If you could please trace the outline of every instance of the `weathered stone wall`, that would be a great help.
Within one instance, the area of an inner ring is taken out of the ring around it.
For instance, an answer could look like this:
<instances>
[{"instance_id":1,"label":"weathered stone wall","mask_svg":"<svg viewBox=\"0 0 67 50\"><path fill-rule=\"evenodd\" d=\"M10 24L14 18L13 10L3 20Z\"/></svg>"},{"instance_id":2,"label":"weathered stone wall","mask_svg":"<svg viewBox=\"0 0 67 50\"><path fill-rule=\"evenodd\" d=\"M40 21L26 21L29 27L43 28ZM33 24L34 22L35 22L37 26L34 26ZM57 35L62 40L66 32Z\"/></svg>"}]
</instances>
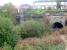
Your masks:
<instances>
[{"instance_id":1,"label":"weathered stone wall","mask_svg":"<svg viewBox=\"0 0 67 50\"><path fill-rule=\"evenodd\" d=\"M58 22L62 24L64 27L65 25L65 17L63 16L51 16L50 19L50 23L52 24L56 22Z\"/></svg>"}]
</instances>

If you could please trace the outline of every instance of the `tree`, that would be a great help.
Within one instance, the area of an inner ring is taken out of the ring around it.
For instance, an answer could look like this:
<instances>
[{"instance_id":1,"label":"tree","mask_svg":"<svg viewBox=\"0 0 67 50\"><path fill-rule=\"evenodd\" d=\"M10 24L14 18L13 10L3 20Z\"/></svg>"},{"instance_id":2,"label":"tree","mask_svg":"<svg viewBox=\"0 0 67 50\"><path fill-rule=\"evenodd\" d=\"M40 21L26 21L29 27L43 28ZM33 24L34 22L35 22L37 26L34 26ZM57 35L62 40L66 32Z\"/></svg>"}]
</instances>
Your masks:
<instances>
[{"instance_id":1,"label":"tree","mask_svg":"<svg viewBox=\"0 0 67 50\"><path fill-rule=\"evenodd\" d=\"M30 17L37 15L41 15L45 12L43 10L39 9L34 9L36 10L32 9L30 10L28 10L24 12L24 15L27 16L32 16Z\"/></svg>"},{"instance_id":2,"label":"tree","mask_svg":"<svg viewBox=\"0 0 67 50\"><path fill-rule=\"evenodd\" d=\"M9 4L5 4L5 5L1 7L0 12L0 16L3 17L9 18L14 22L16 14L17 14L17 8L13 5L10 3Z\"/></svg>"},{"instance_id":3,"label":"tree","mask_svg":"<svg viewBox=\"0 0 67 50\"><path fill-rule=\"evenodd\" d=\"M15 46L17 42L20 37L17 32L16 30L15 32L14 26L10 19L4 17L0 17L0 46L1 48L4 44L5 41L8 45L9 44L14 50L14 46Z\"/></svg>"}]
</instances>

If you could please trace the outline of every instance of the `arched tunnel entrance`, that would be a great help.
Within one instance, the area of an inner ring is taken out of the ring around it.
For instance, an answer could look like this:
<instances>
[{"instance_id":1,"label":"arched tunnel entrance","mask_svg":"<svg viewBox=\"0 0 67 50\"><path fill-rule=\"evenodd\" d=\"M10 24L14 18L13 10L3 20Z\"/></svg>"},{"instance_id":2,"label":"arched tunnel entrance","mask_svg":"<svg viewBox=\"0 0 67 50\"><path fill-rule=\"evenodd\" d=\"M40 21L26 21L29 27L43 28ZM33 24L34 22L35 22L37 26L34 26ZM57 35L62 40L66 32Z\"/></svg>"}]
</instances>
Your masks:
<instances>
[{"instance_id":1,"label":"arched tunnel entrance","mask_svg":"<svg viewBox=\"0 0 67 50\"><path fill-rule=\"evenodd\" d=\"M64 28L63 27L63 26L60 22L57 22L53 23L52 28L55 30Z\"/></svg>"}]
</instances>

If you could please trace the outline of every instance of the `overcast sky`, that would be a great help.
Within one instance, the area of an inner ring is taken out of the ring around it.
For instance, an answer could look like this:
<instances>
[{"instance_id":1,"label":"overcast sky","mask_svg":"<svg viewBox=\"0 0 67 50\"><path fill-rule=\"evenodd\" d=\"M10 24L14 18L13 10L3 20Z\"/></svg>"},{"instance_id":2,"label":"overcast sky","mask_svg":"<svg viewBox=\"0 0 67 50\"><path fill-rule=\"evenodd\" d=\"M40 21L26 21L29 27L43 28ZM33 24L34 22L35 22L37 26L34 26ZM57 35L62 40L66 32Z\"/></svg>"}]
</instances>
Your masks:
<instances>
[{"instance_id":1,"label":"overcast sky","mask_svg":"<svg viewBox=\"0 0 67 50\"><path fill-rule=\"evenodd\" d=\"M16 6L20 6L19 5L27 3L28 4L32 4L33 0L0 0L0 5L3 5L7 3L11 3L10 2Z\"/></svg>"}]
</instances>

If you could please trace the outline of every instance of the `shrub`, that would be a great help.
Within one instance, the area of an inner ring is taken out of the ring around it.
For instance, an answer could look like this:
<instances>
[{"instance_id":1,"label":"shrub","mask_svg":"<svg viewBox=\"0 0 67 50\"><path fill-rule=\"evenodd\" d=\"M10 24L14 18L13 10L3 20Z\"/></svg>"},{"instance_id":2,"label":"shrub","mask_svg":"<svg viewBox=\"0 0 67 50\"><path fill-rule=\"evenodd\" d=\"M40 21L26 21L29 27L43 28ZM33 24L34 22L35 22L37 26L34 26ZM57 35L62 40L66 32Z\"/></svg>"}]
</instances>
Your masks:
<instances>
[{"instance_id":1,"label":"shrub","mask_svg":"<svg viewBox=\"0 0 67 50\"><path fill-rule=\"evenodd\" d=\"M4 44L4 42L6 42L13 47L14 47L16 43L18 40L19 36L15 30L13 28L14 25L13 24L9 19L0 17L0 46L1 48Z\"/></svg>"},{"instance_id":2,"label":"shrub","mask_svg":"<svg viewBox=\"0 0 67 50\"><path fill-rule=\"evenodd\" d=\"M2 50L12 50L11 46L9 45L5 42L3 47Z\"/></svg>"},{"instance_id":3,"label":"shrub","mask_svg":"<svg viewBox=\"0 0 67 50\"><path fill-rule=\"evenodd\" d=\"M24 23L19 27L19 30L21 31L19 31L22 38L33 37L40 37L44 35L47 35L49 31L50 30L41 23L42 22L34 21L28 21Z\"/></svg>"}]
</instances>

